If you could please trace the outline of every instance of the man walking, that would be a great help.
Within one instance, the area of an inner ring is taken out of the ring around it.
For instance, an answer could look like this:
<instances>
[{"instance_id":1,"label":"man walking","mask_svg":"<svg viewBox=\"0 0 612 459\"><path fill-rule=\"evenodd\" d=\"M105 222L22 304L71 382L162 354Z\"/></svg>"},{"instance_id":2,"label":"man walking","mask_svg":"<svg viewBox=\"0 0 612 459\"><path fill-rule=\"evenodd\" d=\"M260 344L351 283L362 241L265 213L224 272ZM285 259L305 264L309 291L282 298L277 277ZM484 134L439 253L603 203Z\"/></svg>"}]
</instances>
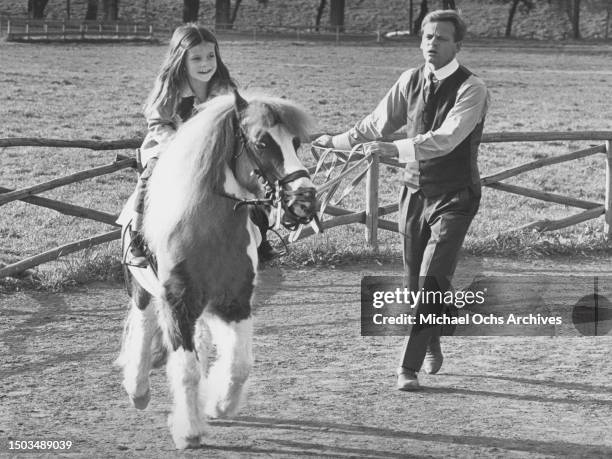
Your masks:
<instances>
[{"instance_id":1,"label":"man walking","mask_svg":"<svg viewBox=\"0 0 612 459\"><path fill-rule=\"evenodd\" d=\"M420 290L442 292L450 290L459 252L470 224L479 207L481 191L477 160L477 154L488 104L488 93L483 81L459 64L456 58L466 32L466 25L455 10L436 10L427 15L422 22L421 48L425 62L423 66L405 71L374 110L347 132L336 136L323 135L314 141L315 145L345 149L364 142L364 152L397 158L406 165L405 179L400 196L399 230L403 237L403 256L406 287L413 291ZM398 389L407 391L419 389L417 374L422 368L433 375L440 369L443 359L440 343L441 326L416 324L404 346L398 370ZM416 307L416 314L442 314L445 305L441 302L420 302ZM405 124L407 128L407 138L392 142L376 141L391 134Z\"/></svg>"}]
</instances>

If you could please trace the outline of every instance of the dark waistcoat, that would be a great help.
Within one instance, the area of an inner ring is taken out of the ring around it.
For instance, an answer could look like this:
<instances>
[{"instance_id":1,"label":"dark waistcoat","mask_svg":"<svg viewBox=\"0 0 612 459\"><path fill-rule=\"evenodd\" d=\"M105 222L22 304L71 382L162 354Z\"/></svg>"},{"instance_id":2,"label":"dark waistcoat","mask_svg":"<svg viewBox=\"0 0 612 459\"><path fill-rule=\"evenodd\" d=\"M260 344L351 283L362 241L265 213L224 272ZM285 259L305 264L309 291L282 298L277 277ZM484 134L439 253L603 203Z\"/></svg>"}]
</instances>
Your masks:
<instances>
[{"instance_id":1,"label":"dark waistcoat","mask_svg":"<svg viewBox=\"0 0 612 459\"><path fill-rule=\"evenodd\" d=\"M478 196L480 192L480 180L477 162L477 151L481 139L484 119L474 129L455 149L448 154L437 158L410 163L406 167L406 182L416 185L428 197L459 190L466 187L471 187ZM437 83L437 87L429 103L425 107L422 90L425 81L423 65L413 75L409 83L408 93L407 136L411 138L417 135L439 128L444 121L448 113L454 106L459 88L468 78L472 73L461 65L451 76Z\"/></svg>"}]
</instances>

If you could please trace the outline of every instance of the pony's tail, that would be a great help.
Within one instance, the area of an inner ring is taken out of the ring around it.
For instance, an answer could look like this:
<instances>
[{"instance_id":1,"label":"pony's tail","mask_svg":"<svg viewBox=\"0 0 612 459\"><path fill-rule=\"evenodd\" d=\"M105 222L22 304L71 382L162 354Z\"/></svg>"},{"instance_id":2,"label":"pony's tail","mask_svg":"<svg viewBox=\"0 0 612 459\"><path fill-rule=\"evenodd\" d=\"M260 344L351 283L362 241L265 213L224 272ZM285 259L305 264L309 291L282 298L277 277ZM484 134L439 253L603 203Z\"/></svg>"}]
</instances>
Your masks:
<instances>
[{"instance_id":1,"label":"pony's tail","mask_svg":"<svg viewBox=\"0 0 612 459\"><path fill-rule=\"evenodd\" d=\"M194 351L194 343L195 323L202 310L200 303L196 300L189 274L184 261L172 268L169 278L163 284L162 304L159 313L160 324L162 323L165 340L169 349L176 350L181 346L187 351Z\"/></svg>"}]
</instances>

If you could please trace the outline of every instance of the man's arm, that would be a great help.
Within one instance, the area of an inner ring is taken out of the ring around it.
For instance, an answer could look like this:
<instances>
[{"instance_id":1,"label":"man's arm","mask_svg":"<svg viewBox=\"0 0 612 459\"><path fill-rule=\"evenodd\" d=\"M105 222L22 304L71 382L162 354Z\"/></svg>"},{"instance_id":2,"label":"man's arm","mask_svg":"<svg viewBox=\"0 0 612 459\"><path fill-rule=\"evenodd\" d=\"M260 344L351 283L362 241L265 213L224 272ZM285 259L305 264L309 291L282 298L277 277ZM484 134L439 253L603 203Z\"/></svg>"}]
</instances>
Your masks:
<instances>
[{"instance_id":1,"label":"man's arm","mask_svg":"<svg viewBox=\"0 0 612 459\"><path fill-rule=\"evenodd\" d=\"M399 152L399 162L407 162L430 159L446 155L455 149L474 129L478 123L482 122L486 114L488 103L488 93L483 81L472 75L459 89L454 107L450 110L441 126L437 129L408 139L404 139L394 142Z\"/></svg>"}]
</instances>

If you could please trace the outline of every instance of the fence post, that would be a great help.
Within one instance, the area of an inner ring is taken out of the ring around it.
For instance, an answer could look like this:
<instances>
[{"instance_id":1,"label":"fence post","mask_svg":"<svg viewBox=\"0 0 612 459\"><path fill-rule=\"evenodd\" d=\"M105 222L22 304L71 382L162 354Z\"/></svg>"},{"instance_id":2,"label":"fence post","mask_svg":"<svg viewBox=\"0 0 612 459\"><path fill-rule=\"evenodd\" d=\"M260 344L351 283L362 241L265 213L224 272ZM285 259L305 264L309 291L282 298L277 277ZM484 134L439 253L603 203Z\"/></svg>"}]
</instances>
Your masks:
<instances>
[{"instance_id":1,"label":"fence post","mask_svg":"<svg viewBox=\"0 0 612 459\"><path fill-rule=\"evenodd\" d=\"M605 219L604 230L608 237L608 238L612 237L612 140L608 140L605 142L606 152L606 180L605 203Z\"/></svg>"},{"instance_id":2,"label":"fence post","mask_svg":"<svg viewBox=\"0 0 612 459\"><path fill-rule=\"evenodd\" d=\"M372 154L372 160L367 173L366 182L366 208L365 212L366 238L367 244L376 251L378 250L377 234L378 226L379 209L378 200L379 159L378 154Z\"/></svg>"}]
</instances>

